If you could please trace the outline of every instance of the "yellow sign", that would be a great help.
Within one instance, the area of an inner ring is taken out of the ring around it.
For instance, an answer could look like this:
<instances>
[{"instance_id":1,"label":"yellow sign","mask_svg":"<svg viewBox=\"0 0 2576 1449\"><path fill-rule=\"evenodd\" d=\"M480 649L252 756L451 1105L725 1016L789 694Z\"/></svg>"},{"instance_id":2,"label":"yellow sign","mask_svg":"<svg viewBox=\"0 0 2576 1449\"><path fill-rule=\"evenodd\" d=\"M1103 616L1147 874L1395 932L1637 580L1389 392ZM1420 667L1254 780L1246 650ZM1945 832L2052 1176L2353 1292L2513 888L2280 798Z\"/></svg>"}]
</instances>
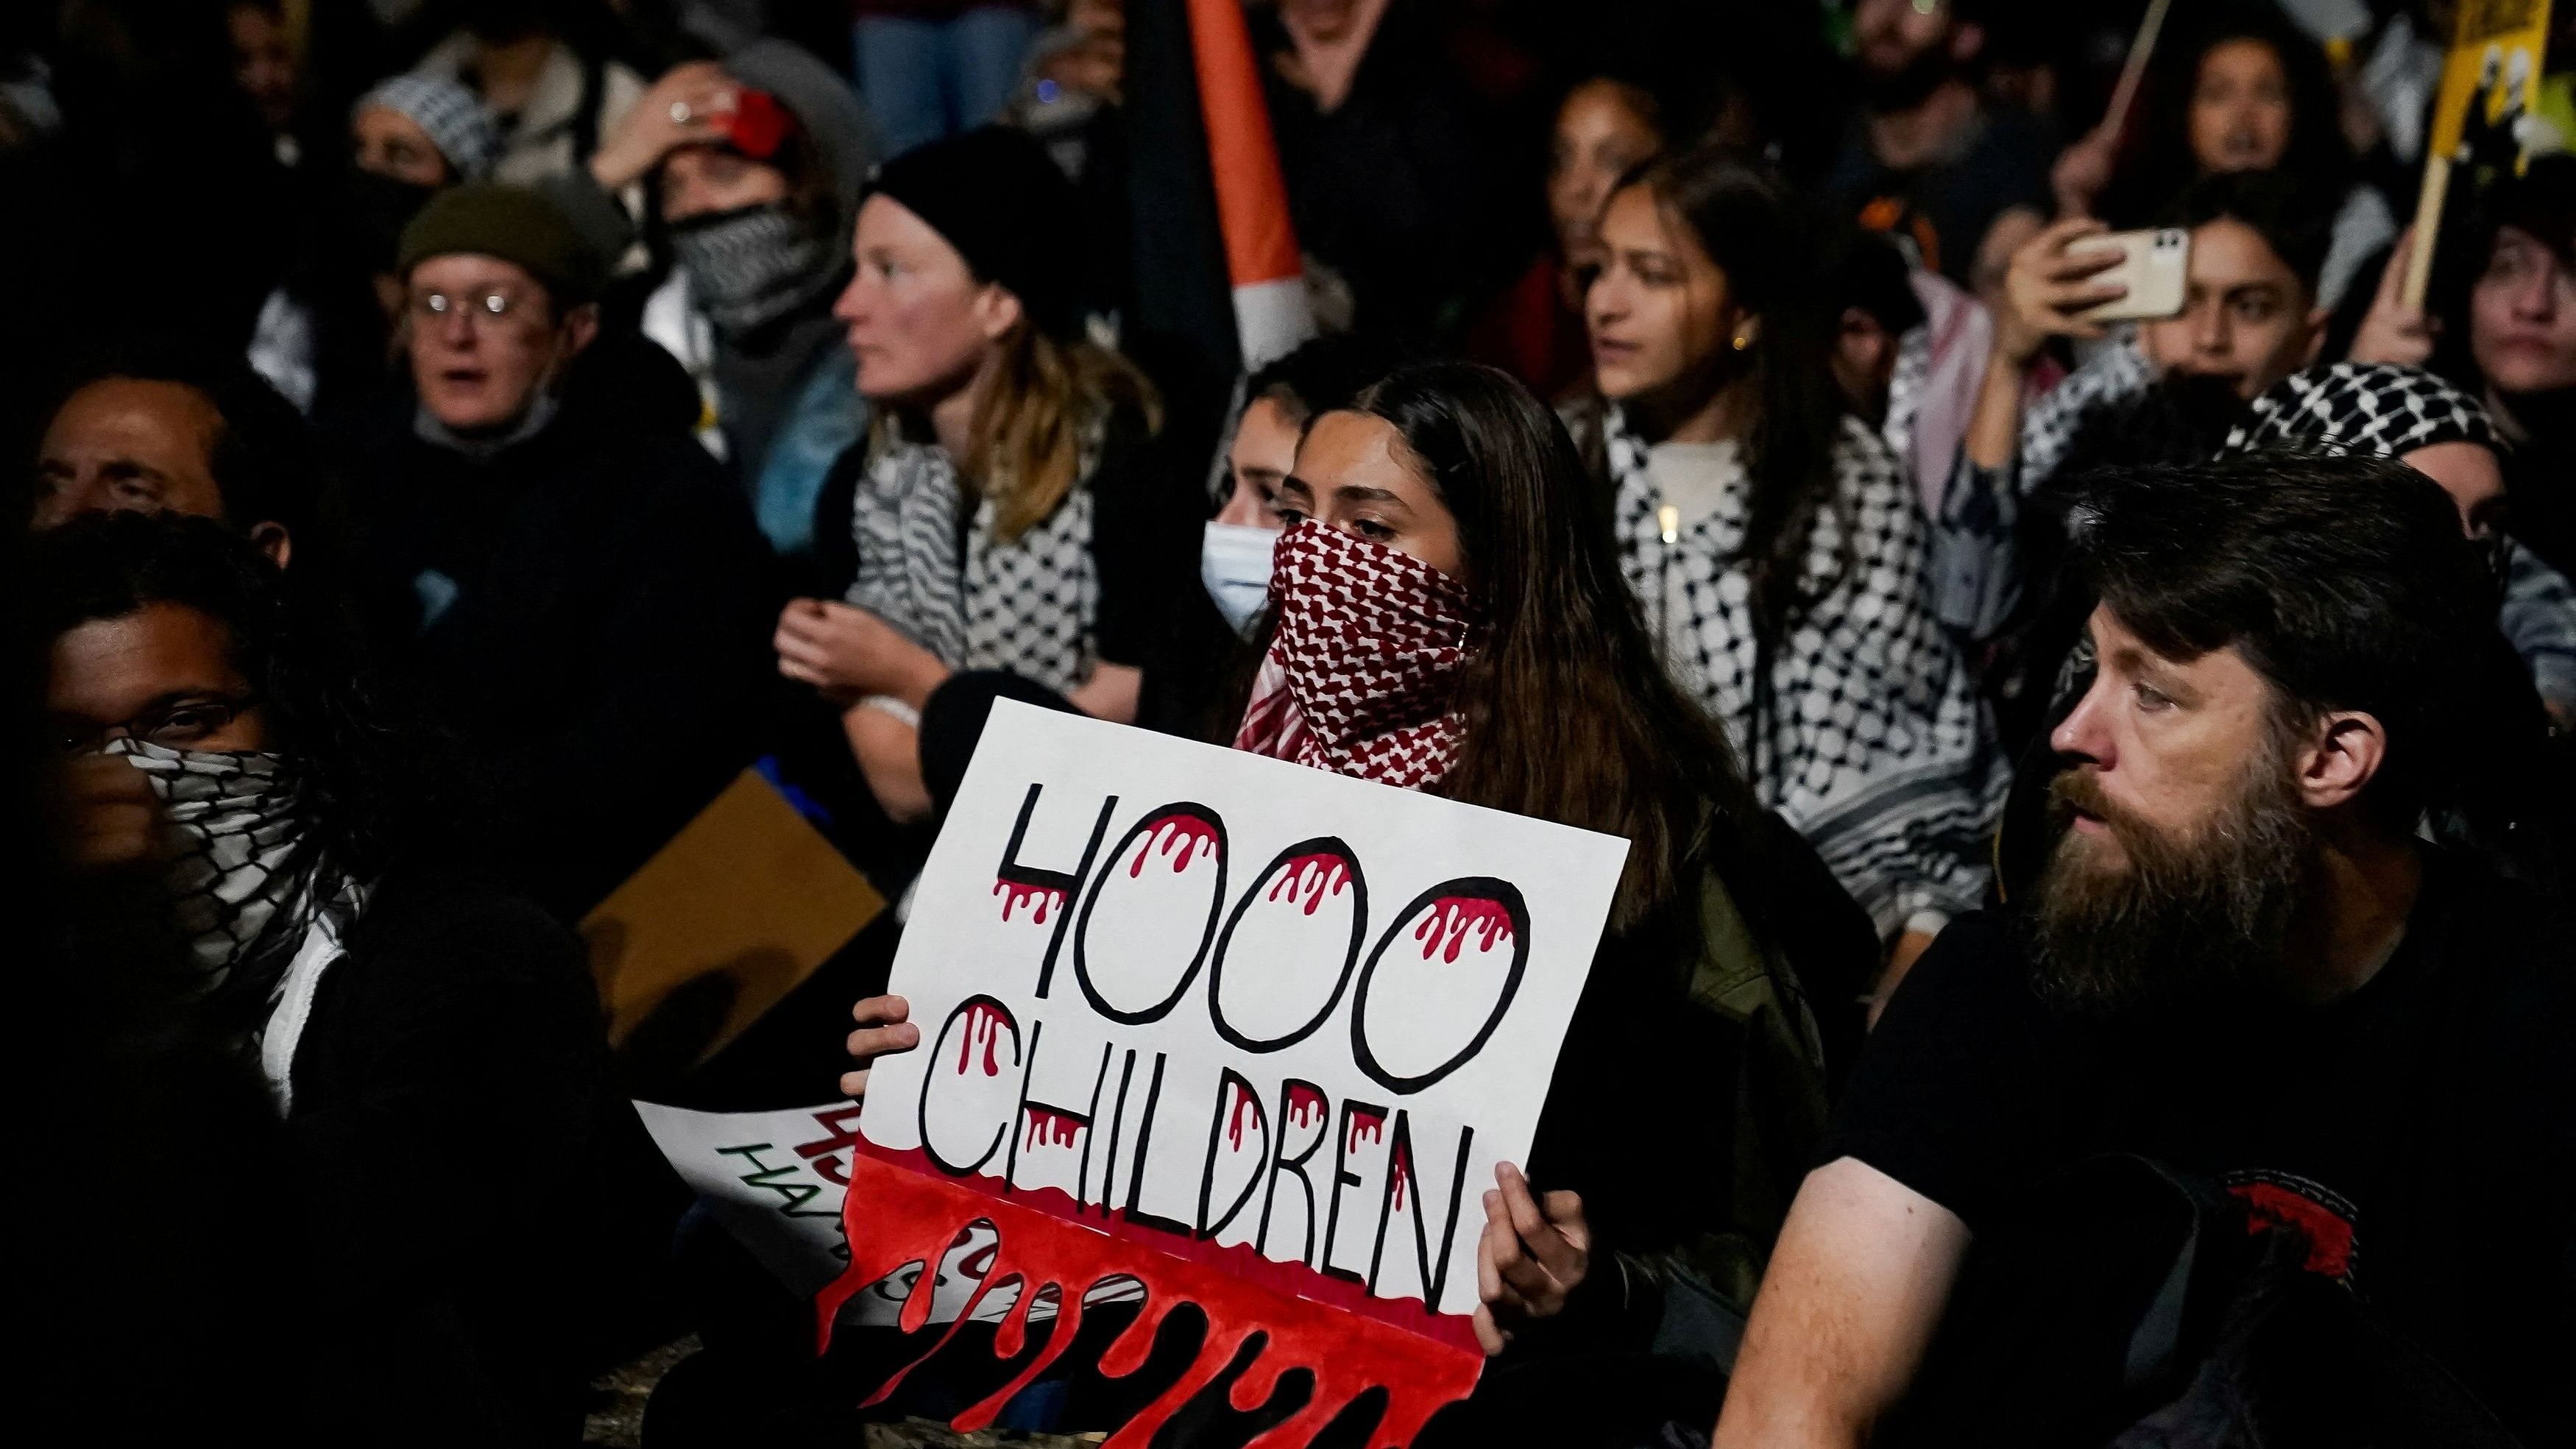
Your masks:
<instances>
[{"instance_id":1,"label":"yellow sign","mask_svg":"<svg viewBox=\"0 0 2576 1449\"><path fill-rule=\"evenodd\" d=\"M2549 0L2460 0L2457 37L2448 53L2435 113L2431 152L2457 165L2518 164L2523 150L2520 121L2538 109L2550 9Z\"/></svg>"},{"instance_id":2,"label":"yellow sign","mask_svg":"<svg viewBox=\"0 0 2576 1449\"><path fill-rule=\"evenodd\" d=\"M2519 171L2526 164L2526 120L2539 109L2550 0L2460 0L2455 42L2447 54L2401 295L2409 307L2421 307L2427 286L2452 169Z\"/></svg>"}]
</instances>

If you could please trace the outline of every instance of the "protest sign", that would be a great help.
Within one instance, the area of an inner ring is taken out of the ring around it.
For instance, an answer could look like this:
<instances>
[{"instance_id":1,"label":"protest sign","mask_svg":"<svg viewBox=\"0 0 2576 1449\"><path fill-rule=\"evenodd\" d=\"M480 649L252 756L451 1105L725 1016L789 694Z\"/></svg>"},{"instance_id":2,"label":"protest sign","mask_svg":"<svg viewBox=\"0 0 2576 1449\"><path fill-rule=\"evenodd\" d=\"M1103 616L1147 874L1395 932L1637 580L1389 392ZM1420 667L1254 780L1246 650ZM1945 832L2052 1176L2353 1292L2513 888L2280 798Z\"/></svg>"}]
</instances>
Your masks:
<instances>
[{"instance_id":1,"label":"protest sign","mask_svg":"<svg viewBox=\"0 0 2576 1449\"><path fill-rule=\"evenodd\" d=\"M842 1276L850 1261L841 1217L859 1106L845 1100L805 1108L743 1112L703 1112L643 1101L632 1103L658 1148L721 1226L791 1293L807 1298ZM970 1315L974 1321L999 1322L1016 1306L1018 1285L983 1285L997 1248L992 1228L980 1224L948 1248L937 1273L928 1321L942 1325ZM847 1300L836 1319L842 1325L893 1327L920 1271L919 1264L911 1265ZM1112 1281L1086 1295L1087 1305L1130 1300L1141 1294L1132 1282ZM1052 1318L1054 1304L1032 1304L1031 1319Z\"/></svg>"},{"instance_id":2,"label":"protest sign","mask_svg":"<svg viewBox=\"0 0 2576 1449\"><path fill-rule=\"evenodd\" d=\"M1022 1303L1072 1300L1098 1278L1123 1273L1145 1284L1148 1306L1099 1365L1113 1377L1142 1363L1160 1319L1184 1299L1208 1312L1210 1332L1192 1369L1110 1441L1141 1446L1258 1331L1265 1345L1232 1400L1257 1407L1290 1367L1316 1374L1307 1404L1257 1444L1300 1445L1370 1386L1389 1393L1371 1444L1406 1444L1433 1410L1471 1388L1481 1363L1470 1330L1482 1194L1500 1161L1523 1162L1626 855L1624 841L1008 701L997 706L918 885L890 988L908 999L923 1045L875 1063L851 1168L845 1219L853 1266L817 1303L822 1317L899 1266L932 1260L972 1221L992 1223L999 1249L985 1283L1026 1282ZM954 1422L977 1428L1072 1341L1078 1300L1021 1374ZM1016 1356L1025 1343L1016 1312L997 1335L996 1352ZM902 1326L928 1321L931 1293L915 1292Z\"/></svg>"},{"instance_id":3,"label":"protest sign","mask_svg":"<svg viewBox=\"0 0 2576 1449\"><path fill-rule=\"evenodd\" d=\"M648 1022L661 1022L664 1049L677 1043L679 1060L650 1065L676 1071L713 1057L846 944L884 908L883 898L757 769L749 769L580 923L614 1046L625 1052Z\"/></svg>"},{"instance_id":4,"label":"protest sign","mask_svg":"<svg viewBox=\"0 0 2576 1449\"><path fill-rule=\"evenodd\" d=\"M2526 120L2537 107L2548 28L2550 0L2458 0L2457 30L2445 60L2402 295L2408 307L2422 306L2454 168L2518 171L2525 164Z\"/></svg>"}]
</instances>

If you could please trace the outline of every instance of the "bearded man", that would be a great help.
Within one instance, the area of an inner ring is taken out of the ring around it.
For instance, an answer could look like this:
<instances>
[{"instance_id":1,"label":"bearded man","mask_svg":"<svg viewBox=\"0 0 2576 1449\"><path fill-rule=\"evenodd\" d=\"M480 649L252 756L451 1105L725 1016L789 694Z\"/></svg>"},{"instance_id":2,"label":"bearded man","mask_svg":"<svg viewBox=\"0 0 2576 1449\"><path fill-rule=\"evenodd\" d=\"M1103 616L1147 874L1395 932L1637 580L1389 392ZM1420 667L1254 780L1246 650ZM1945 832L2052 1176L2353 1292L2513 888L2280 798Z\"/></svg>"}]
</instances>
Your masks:
<instances>
[{"instance_id":1,"label":"bearded man","mask_svg":"<svg viewBox=\"0 0 2576 1449\"><path fill-rule=\"evenodd\" d=\"M2093 682L2054 732L2056 845L2029 898L1954 921L1895 994L1858 1068L1818 1167L1801 1186L1755 1308L1716 1440L1718 1448L1872 1442L2217 1443L2205 1418L2177 1430L2169 1404L2338 1432L2268 1442L2558 1442L2569 1424L2576 1343L2576 1090L2567 1047L2576 1017L2564 903L2543 899L2419 838L2418 825L2476 759L2470 671L2491 643L2496 593L2438 486L2391 460L2270 456L2103 476L2075 511L2075 563L2101 602L2088 622ZM2149 1274L2122 1273L2137 1254L2098 1171L2113 1155L2176 1189L2180 1226ZM2163 1279L2194 1347L2159 1369L2138 1352L2153 1339ZM2075 1366L2025 1392L1977 1394L2043 1355ZM2262 1335L2261 1320L2288 1302L2342 1336ZM2207 1262L2259 1240L2269 1268L2214 1281ZM2023 1291L1999 1314L1988 1268L2019 1261ZM2014 1346L1958 1349L1963 1322L1980 1318ZM1926 1417L1934 1403L1977 1405L1982 1433ZM2107 1339L2107 1367L2086 1397L2087 1340ZM2054 1232L2048 1252L2015 1254L2034 1222ZM2298 1345L2298 1374L2263 1355L2286 1338Z\"/></svg>"}]
</instances>

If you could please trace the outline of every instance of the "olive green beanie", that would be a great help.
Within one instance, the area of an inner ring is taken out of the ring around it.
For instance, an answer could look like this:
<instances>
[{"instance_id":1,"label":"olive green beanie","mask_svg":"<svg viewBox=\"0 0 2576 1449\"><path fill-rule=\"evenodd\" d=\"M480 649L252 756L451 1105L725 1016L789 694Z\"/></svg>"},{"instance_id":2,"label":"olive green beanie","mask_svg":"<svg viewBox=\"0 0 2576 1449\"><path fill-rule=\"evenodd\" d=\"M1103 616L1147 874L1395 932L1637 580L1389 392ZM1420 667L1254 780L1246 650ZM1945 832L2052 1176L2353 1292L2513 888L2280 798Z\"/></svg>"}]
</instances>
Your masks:
<instances>
[{"instance_id":1,"label":"olive green beanie","mask_svg":"<svg viewBox=\"0 0 2576 1449\"><path fill-rule=\"evenodd\" d=\"M589 246L561 210L537 190L493 183L467 183L439 192L402 231L397 258L397 272L407 278L419 263L442 255L473 254L493 257L520 266L545 286L557 307L568 307L596 300L609 278L609 262Z\"/></svg>"}]
</instances>

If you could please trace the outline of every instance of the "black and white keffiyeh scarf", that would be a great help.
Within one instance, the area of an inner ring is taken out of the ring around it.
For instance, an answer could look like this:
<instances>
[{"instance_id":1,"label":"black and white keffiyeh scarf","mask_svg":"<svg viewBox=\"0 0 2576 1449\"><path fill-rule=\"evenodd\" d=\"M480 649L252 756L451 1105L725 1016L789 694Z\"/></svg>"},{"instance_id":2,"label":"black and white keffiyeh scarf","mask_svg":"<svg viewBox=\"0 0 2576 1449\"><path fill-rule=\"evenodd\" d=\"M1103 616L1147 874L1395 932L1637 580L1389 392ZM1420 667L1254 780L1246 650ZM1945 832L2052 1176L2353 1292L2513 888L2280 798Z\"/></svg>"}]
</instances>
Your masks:
<instances>
[{"instance_id":1,"label":"black and white keffiyeh scarf","mask_svg":"<svg viewBox=\"0 0 2576 1449\"><path fill-rule=\"evenodd\" d=\"M994 537L995 503L971 494L946 451L935 443L903 440L889 426L872 442L868 465L855 491L853 524L859 563L845 601L876 613L954 670L1005 669L1061 693L1079 685L1088 672L1100 591L1093 544L1095 504L1088 485L1105 440L1105 418L1085 429L1079 480L1053 512L1007 543Z\"/></svg>"},{"instance_id":2,"label":"black and white keffiyeh scarf","mask_svg":"<svg viewBox=\"0 0 2576 1449\"><path fill-rule=\"evenodd\" d=\"M1773 659L1759 660L1744 550L1750 483L1732 449L1709 465L1723 470L1702 517L1671 515L1649 465L1650 450L1613 407L1603 419L1624 568L1676 676L1723 725L1763 799L1806 837L1887 934L1925 912L1945 917L1977 906L1988 874L1986 839L2010 781L1970 676L1925 601L1927 544L1913 490L1882 443L1859 421L1848 418L1834 458L1843 511L1825 510L1813 530L1802 584L1818 600L1787 632ZM1767 662L1768 688L1755 686Z\"/></svg>"},{"instance_id":3,"label":"black and white keffiyeh scarf","mask_svg":"<svg viewBox=\"0 0 2576 1449\"><path fill-rule=\"evenodd\" d=\"M264 752L184 751L123 737L104 747L142 772L159 803L178 856L171 871L174 906L200 981L199 998L215 1010L231 1010L254 1024L248 1032L281 1113L290 1108L292 1056L323 972L342 953L338 940L363 906L364 891L329 868L304 825L299 791L281 756Z\"/></svg>"},{"instance_id":4,"label":"black and white keffiyeh scarf","mask_svg":"<svg viewBox=\"0 0 2576 1449\"><path fill-rule=\"evenodd\" d=\"M2341 362L2296 373L2271 386L2252 403L2251 416L2229 434L2221 451L2223 456L2288 445L2364 455L2397 456L2446 442L2463 441L2494 447L2497 438L2485 409L2477 400L2433 373L2397 364Z\"/></svg>"}]
</instances>

